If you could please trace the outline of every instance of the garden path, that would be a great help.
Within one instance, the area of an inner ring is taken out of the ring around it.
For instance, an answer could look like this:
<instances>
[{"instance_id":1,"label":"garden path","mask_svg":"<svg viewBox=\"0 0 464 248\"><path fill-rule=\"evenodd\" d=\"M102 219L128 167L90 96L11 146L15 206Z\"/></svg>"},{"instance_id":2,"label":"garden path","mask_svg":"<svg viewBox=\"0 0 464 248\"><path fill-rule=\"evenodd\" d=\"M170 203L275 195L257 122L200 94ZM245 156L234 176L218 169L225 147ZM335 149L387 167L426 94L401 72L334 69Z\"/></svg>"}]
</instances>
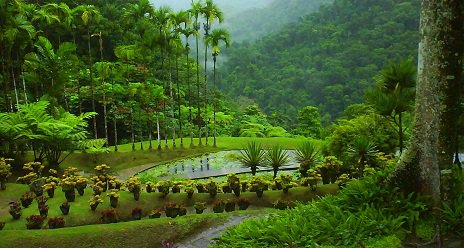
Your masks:
<instances>
[{"instance_id":1,"label":"garden path","mask_svg":"<svg viewBox=\"0 0 464 248\"><path fill-rule=\"evenodd\" d=\"M213 239L218 237L228 228L240 224L244 220L252 218L262 217L262 215L231 215L228 221L218 226L212 227L199 233L196 235L182 242L174 245L178 248L203 248L207 247L214 242Z\"/></svg>"}]
</instances>

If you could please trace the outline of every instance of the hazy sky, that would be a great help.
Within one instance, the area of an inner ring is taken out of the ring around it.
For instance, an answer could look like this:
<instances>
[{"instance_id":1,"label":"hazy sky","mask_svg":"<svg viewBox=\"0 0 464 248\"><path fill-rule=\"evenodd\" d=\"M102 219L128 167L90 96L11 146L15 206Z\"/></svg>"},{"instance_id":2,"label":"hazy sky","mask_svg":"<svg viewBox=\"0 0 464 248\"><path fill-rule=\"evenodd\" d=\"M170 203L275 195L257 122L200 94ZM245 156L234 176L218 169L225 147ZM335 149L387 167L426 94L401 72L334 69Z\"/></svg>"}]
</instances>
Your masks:
<instances>
[{"instance_id":1,"label":"hazy sky","mask_svg":"<svg viewBox=\"0 0 464 248\"><path fill-rule=\"evenodd\" d=\"M259 8L264 6L273 1L271 0L215 0L214 2L224 11L226 16L230 16L235 14L235 13L243 11L247 9L254 8ZM155 6L160 6L164 5L169 6L177 10L182 9L186 9L190 8L191 0L151 0Z\"/></svg>"}]
</instances>

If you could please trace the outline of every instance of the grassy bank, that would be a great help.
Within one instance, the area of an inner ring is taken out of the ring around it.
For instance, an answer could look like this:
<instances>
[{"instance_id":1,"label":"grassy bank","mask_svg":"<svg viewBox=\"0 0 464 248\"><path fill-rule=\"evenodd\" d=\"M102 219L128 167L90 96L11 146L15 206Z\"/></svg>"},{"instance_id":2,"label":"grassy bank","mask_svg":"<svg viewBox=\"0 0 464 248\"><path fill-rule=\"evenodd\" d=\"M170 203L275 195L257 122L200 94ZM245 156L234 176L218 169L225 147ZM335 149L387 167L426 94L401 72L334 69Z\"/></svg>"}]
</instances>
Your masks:
<instances>
[{"instance_id":1,"label":"grassy bank","mask_svg":"<svg viewBox=\"0 0 464 248\"><path fill-rule=\"evenodd\" d=\"M0 247L70 247L93 248L132 247L130 248L155 247L162 247L162 242L167 241L171 242L181 240L209 227L223 223L227 220L229 214L220 214L207 213L200 215L191 215L180 217L173 219L169 218L151 219L112 224L104 224L75 227L51 230L6 230L0 231Z\"/></svg>"},{"instance_id":2,"label":"grassy bank","mask_svg":"<svg viewBox=\"0 0 464 248\"><path fill-rule=\"evenodd\" d=\"M207 202L210 206L214 200L219 199L224 200L237 198L232 194L218 194L216 198L212 198L206 193L195 193L192 199L188 199L186 193L170 194L163 198L160 193L152 193L142 192L141 196L139 201L135 201L132 194L121 191L117 209L120 221L127 221L131 219L131 211L136 207L143 209L143 215L147 216L153 209L162 208L167 202L171 202L189 207L189 214L195 210L192 207L195 202ZM251 192L243 192L241 197L246 198L250 201L252 207L260 207L269 208L273 207L273 203L279 199L294 201L307 202L327 194L335 194L337 191L337 185L321 185L315 193L304 187L291 188L288 194L284 194L283 191L265 191L263 198L257 198L256 194ZM102 195L104 202L98 206L97 211L91 211L88 202L93 192L91 189L87 188L84 196L76 196L76 201L71 203L70 212L68 216L63 216L65 219L66 226L80 226L100 223L101 210L110 208L109 199L104 192ZM26 217L39 213L36 202L22 211L22 215L20 220L13 220L8 213L8 202L19 200L20 196L29 189L27 186L18 184L8 184L7 190L0 192L0 220L6 222L5 230L18 229L26 229ZM65 201L64 193L57 189L54 198L49 199L47 203L49 206L49 217L62 217L59 207ZM211 205L206 212L211 212Z\"/></svg>"}]
</instances>

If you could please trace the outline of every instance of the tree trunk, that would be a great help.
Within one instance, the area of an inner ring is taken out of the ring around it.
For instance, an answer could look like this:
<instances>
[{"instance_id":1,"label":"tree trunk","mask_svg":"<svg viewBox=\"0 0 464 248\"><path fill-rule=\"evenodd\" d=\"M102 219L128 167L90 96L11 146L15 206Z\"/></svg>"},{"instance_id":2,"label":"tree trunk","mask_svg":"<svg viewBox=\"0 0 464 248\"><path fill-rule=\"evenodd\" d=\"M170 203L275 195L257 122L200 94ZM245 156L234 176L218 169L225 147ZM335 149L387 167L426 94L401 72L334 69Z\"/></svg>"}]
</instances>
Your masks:
<instances>
[{"instance_id":1,"label":"tree trunk","mask_svg":"<svg viewBox=\"0 0 464 248\"><path fill-rule=\"evenodd\" d=\"M92 111L95 112L96 112L95 100L94 91L94 86L92 70L92 65L91 46L91 40L90 29L88 26L87 30L88 40L88 44L89 64L89 72L91 88L92 107ZM92 118L93 124L94 138L97 139L98 139L97 126L96 116L93 116L93 120Z\"/></svg>"},{"instance_id":2,"label":"tree trunk","mask_svg":"<svg viewBox=\"0 0 464 248\"><path fill-rule=\"evenodd\" d=\"M180 82L179 74L178 57L177 50L176 53L176 57L175 55L176 63L176 75L177 93L178 111L179 130L180 146L181 147L183 147L183 132L182 125L181 108L181 104L180 89L179 80Z\"/></svg>"},{"instance_id":3,"label":"tree trunk","mask_svg":"<svg viewBox=\"0 0 464 248\"><path fill-rule=\"evenodd\" d=\"M157 129L157 140L158 146L157 148L160 152L161 150L161 143L160 128L159 115L159 111L157 111L156 121Z\"/></svg>"},{"instance_id":4,"label":"tree trunk","mask_svg":"<svg viewBox=\"0 0 464 248\"><path fill-rule=\"evenodd\" d=\"M24 72L22 69L22 79L23 89L24 93L25 103L28 104L28 99L27 95L26 86ZM66 95L66 90L65 93Z\"/></svg>"},{"instance_id":5,"label":"tree trunk","mask_svg":"<svg viewBox=\"0 0 464 248\"><path fill-rule=\"evenodd\" d=\"M108 130L107 115L107 111L106 94L104 89L103 94L103 106L104 122L105 134L106 144L106 148L108 148Z\"/></svg>"},{"instance_id":6,"label":"tree trunk","mask_svg":"<svg viewBox=\"0 0 464 248\"><path fill-rule=\"evenodd\" d=\"M199 146L202 146L202 142L201 123L201 111L200 102L201 104L200 95L200 82L199 69L200 71L199 64L199 48L198 33L196 36L196 59L197 63L196 66L197 94L197 114L198 130L199 142Z\"/></svg>"},{"instance_id":7,"label":"tree trunk","mask_svg":"<svg viewBox=\"0 0 464 248\"><path fill-rule=\"evenodd\" d=\"M425 195L431 196L433 206L437 210L441 205L440 170L452 166L458 115L457 115L460 92L460 85L462 78L462 62L464 43L464 2L460 0L441 1L437 0L422 0L422 6L420 28L421 33L420 60L416 90L415 121L410 145L403 155L393 176L393 182L404 187L399 180L415 180L415 175L420 174L415 189L407 187L407 191L418 191ZM410 175L404 175L405 171L409 171Z\"/></svg>"},{"instance_id":8,"label":"tree trunk","mask_svg":"<svg viewBox=\"0 0 464 248\"><path fill-rule=\"evenodd\" d=\"M172 133L172 140L173 148L176 148L176 128L175 124L174 107L173 89L172 86L172 63L170 55L168 60L169 64L169 88L170 100L172 101L171 108L171 115Z\"/></svg>"},{"instance_id":9,"label":"tree trunk","mask_svg":"<svg viewBox=\"0 0 464 248\"><path fill-rule=\"evenodd\" d=\"M130 110L131 126L131 137L132 147L132 151L135 151L135 139L134 122L133 112L133 108L132 105Z\"/></svg>"},{"instance_id":10,"label":"tree trunk","mask_svg":"<svg viewBox=\"0 0 464 248\"><path fill-rule=\"evenodd\" d=\"M213 80L214 84L213 89L213 128L213 146L216 147L217 147L216 137L217 133L216 126L216 113L217 109L216 88L216 57L214 54L213 59Z\"/></svg>"},{"instance_id":11,"label":"tree trunk","mask_svg":"<svg viewBox=\"0 0 464 248\"><path fill-rule=\"evenodd\" d=\"M117 152L118 150L118 136L117 131L118 133L117 128L117 121L116 114L114 114L113 124L114 126L114 140L115 138L114 142L115 150L113 151Z\"/></svg>"},{"instance_id":12,"label":"tree trunk","mask_svg":"<svg viewBox=\"0 0 464 248\"><path fill-rule=\"evenodd\" d=\"M209 45L205 44L205 52L204 71L204 97L205 117L205 139L206 147L208 144L208 133L209 135L208 128L209 120L208 116L207 103L208 105L207 96L207 60L208 50L208 46ZM209 35L209 21L210 20L206 19L205 32L205 40Z\"/></svg>"},{"instance_id":13,"label":"tree trunk","mask_svg":"<svg viewBox=\"0 0 464 248\"><path fill-rule=\"evenodd\" d=\"M404 144L404 136L403 129L402 116L403 112L400 112L398 116L398 124L399 138L400 154L404 153L403 152Z\"/></svg>"}]
</instances>

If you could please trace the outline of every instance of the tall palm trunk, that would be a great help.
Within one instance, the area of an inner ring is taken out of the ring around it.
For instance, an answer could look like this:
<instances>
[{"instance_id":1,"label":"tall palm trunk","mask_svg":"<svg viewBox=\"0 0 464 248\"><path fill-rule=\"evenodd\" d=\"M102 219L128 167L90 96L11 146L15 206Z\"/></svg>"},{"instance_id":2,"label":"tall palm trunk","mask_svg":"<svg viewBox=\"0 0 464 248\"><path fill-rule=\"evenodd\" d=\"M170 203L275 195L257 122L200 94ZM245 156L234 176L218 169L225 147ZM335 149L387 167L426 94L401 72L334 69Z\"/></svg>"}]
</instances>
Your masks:
<instances>
[{"instance_id":1,"label":"tall palm trunk","mask_svg":"<svg viewBox=\"0 0 464 248\"><path fill-rule=\"evenodd\" d=\"M77 76L77 91L78 109L78 114L81 115L82 113L82 104L80 92L80 83L79 76ZM76 40L76 36L74 32L73 33L73 41L75 46L77 47ZM74 51L76 58L77 56L77 49L75 49Z\"/></svg>"},{"instance_id":2,"label":"tall palm trunk","mask_svg":"<svg viewBox=\"0 0 464 248\"><path fill-rule=\"evenodd\" d=\"M131 106L130 112L131 124L131 137L132 147L132 151L135 151L135 136L134 125L133 108L132 103Z\"/></svg>"},{"instance_id":3,"label":"tall palm trunk","mask_svg":"<svg viewBox=\"0 0 464 248\"><path fill-rule=\"evenodd\" d=\"M213 140L214 138L213 145L215 147L217 147L216 136L217 136L216 123L216 117L217 105L216 86L216 55L214 55L213 58L213 84L214 82L213 89L214 94L213 97Z\"/></svg>"},{"instance_id":4,"label":"tall palm trunk","mask_svg":"<svg viewBox=\"0 0 464 248\"><path fill-rule=\"evenodd\" d=\"M179 130L180 146L181 147L183 147L183 132L182 125L181 106L180 88L179 83L180 80L179 75L179 74L178 55L177 50L175 55L176 65L176 77L177 93L178 111Z\"/></svg>"},{"instance_id":5,"label":"tall palm trunk","mask_svg":"<svg viewBox=\"0 0 464 248\"><path fill-rule=\"evenodd\" d=\"M157 146L158 151L161 151L161 139L160 128L159 115L159 111L158 109L156 118L157 132L157 138L158 148Z\"/></svg>"},{"instance_id":6,"label":"tall palm trunk","mask_svg":"<svg viewBox=\"0 0 464 248\"><path fill-rule=\"evenodd\" d=\"M171 116L172 134L172 140L173 148L177 147L176 146L176 131L174 111L175 106L174 105L173 91L172 84L172 61L171 56L168 56L169 77L169 91L171 103Z\"/></svg>"},{"instance_id":7,"label":"tall palm trunk","mask_svg":"<svg viewBox=\"0 0 464 248\"><path fill-rule=\"evenodd\" d=\"M117 122L117 118L116 109L115 111L113 120L114 130L114 140L115 138L114 142L115 150L113 151L117 152L118 150L118 135Z\"/></svg>"},{"instance_id":8,"label":"tall palm trunk","mask_svg":"<svg viewBox=\"0 0 464 248\"><path fill-rule=\"evenodd\" d=\"M24 95L25 103L28 104L28 100L26 88L25 77L23 69L21 73L22 75L22 80ZM64 93L66 94L66 90ZM66 105L67 107L67 103L66 101Z\"/></svg>"},{"instance_id":9,"label":"tall palm trunk","mask_svg":"<svg viewBox=\"0 0 464 248\"><path fill-rule=\"evenodd\" d=\"M87 27L88 43L89 64L89 73L91 86L92 110L94 112L96 112L95 100L95 96L94 90L95 92L94 86L92 70L92 64L91 45L91 40L90 29L91 28ZM94 136L96 140L98 137L97 129L97 125L96 116L93 116L93 120L92 118L93 124L93 126Z\"/></svg>"},{"instance_id":10,"label":"tall palm trunk","mask_svg":"<svg viewBox=\"0 0 464 248\"><path fill-rule=\"evenodd\" d=\"M198 34L196 34L196 63L196 74L197 94L197 114L198 130L199 142L199 146L202 146L202 142L201 123L201 109L200 105L201 101L200 96L200 78L199 71L200 73L199 62L199 45ZM195 25L198 25L197 20L196 22L197 24Z\"/></svg>"},{"instance_id":11,"label":"tall palm trunk","mask_svg":"<svg viewBox=\"0 0 464 248\"><path fill-rule=\"evenodd\" d=\"M148 122L149 130L148 134L149 142L149 151L152 151L153 150L152 141L152 119L151 121L152 114L150 110L149 113Z\"/></svg>"},{"instance_id":12,"label":"tall palm trunk","mask_svg":"<svg viewBox=\"0 0 464 248\"><path fill-rule=\"evenodd\" d=\"M106 97L106 93L104 89L103 92L103 106L104 122L105 134L106 144L107 149L108 147L108 129L107 114L107 110Z\"/></svg>"},{"instance_id":13,"label":"tall palm trunk","mask_svg":"<svg viewBox=\"0 0 464 248\"><path fill-rule=\"evenodd\" d=\"M190 50L186 49L187 71L187 80L189 96L189 124L190 142L190 147L194 147L193 140L193 136L192 109L192 94L190 82L190 66L189 55L189 51Z\"/></svg>"},{"instance_id":14,"label":"tall palm trunk","mask_svg":"<svg viewBox=\"0 0 464 248\"><path fill-rule=\"evenodd\" d=\"M206 118L205 125L205 141L206 145L208 145L208 133L209 135L208 128L209 120L208 115L207 104L208 106L207 95L207 70L208 44L205 44L205 51L204 70L204 98L205 118ZM205 39L208 37L209 33L209 21L210 20L206 19L206 25L204 26L205 32Z\"/></svg>"},{"instance_id":15,"label":"tall palm trunk","mask_svg":"<svg viewBox=\"0 0 464 248\"><path fill-rule=\"evenodd\" d=\"M17 88L16 79L13 65L12 67L12 71L11 69L12 77L12 78L14 89L15 95L16 105L20 104L19 103L19 100Z\"/></svg>"},{"instance_id":16,"label":"tall palm trunk","mask_svg":"<svg viewBox=\"0 0 464 248\"><path fill-rule=\"evenodd\" d=\"M168 121L166 104L166 100L164 100L163 103L164 122L164 124L165 148L168 148ZM164 43L161 49L161 71L164 72ZM164 93L166 93L166 90L167 86L165 81L164 74L162 78L163 80L163 85ZM162 30L160 28L160 35L162 34Z\"/></svg>"}]
</instances>

